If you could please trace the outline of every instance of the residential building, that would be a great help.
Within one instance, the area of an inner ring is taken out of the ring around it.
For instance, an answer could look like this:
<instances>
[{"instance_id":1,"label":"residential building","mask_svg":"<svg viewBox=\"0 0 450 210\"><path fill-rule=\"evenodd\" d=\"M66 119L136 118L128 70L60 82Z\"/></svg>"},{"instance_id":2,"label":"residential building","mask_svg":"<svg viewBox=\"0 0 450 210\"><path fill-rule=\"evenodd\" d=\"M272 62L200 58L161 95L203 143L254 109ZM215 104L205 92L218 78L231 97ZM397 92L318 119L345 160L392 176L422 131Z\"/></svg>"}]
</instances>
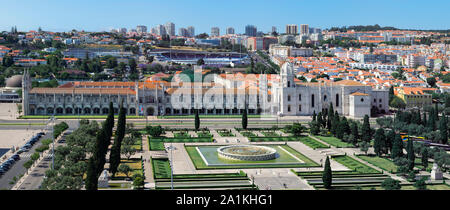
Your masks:
<instances>
[{"instance_id":1,"label":"residential building","mask_svg":"<svg viewBox=\"0 0 450 210\"><path fill-rule=\"evenodd\" d=\"M257 33L257 29L256 26L252 25L247 25L245 28L245 35L249 36L250 37L255 37Z\"/></svg>"},{"instance_id":2,"label":"residential building","mask_svg":"<svg viewBox=\"0 0 450 210\"><path fill-rule=\"evenodd\" d=\"M220 31L219 27L212 27L211 30L211 37L221 36L220 35Z\"/></svg>"},{"instance_id":3,"label":"residential building","mask_svg":"<svg viewBox=\"0 0 450 210\"><path fill-rule=\"evenodd\" d=\"M290 24L286 25L286 34L290 34L294 35L298 34L298 28L296 24Z\"/></svg>"}]
</instances>

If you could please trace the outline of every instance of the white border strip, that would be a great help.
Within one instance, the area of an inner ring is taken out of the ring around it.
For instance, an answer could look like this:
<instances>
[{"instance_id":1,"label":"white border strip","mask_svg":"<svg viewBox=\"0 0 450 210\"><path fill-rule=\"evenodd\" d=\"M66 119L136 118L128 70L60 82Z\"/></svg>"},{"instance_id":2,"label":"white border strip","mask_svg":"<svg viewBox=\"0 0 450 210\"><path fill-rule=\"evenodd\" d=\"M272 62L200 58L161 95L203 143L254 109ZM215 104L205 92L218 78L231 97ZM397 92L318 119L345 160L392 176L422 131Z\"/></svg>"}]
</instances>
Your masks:
<instances>
[{"instance_id":1,"label":"white border strip","mask_svg":"<svg viewBox=\"0 0 450 210\"><path fill-rule=\"evenodd\" d=\"M302 163L306 163L291 153L280 146L277 147L279 148L291 156L295 159Z\"/></svg>"}]
</instances>

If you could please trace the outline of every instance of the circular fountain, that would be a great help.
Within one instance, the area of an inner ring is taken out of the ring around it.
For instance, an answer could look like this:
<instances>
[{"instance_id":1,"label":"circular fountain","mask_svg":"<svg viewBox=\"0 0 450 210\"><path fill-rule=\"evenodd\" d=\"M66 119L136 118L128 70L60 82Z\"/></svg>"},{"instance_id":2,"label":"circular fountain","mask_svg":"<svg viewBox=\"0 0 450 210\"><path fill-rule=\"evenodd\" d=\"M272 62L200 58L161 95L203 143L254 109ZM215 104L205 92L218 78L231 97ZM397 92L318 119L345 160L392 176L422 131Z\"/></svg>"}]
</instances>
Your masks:
<instances>
[{"instance_id":1,"label":"circular fountain","mask_svg":"<svg viewBox=\"0 0 450 210\"><path fill-rule=\"evenodd\" d=\"M277 154L276 150L270 147L263 146L249 145L233 145L229 146L225 146L217 148L218 156L222 158L234 160L253 161L261 161L275 159Z\"/></svg>"}]
</instances>

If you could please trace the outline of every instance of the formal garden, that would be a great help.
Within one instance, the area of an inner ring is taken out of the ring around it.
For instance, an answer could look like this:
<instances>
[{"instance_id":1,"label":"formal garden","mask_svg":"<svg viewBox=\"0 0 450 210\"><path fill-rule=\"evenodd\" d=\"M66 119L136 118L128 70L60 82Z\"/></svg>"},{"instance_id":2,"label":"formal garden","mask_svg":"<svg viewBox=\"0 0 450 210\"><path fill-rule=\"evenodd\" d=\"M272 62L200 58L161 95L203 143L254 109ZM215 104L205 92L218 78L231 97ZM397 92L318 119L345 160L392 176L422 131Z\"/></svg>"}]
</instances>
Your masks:
<instances>
[{"instance_id":1,"label":"formal garden","mask_svg":"<svg viewBox=\"0 0 450 210\"><path fill-rule=\"evenodd\" d=\"M192 174L173 174L173 185L174 189L237 189L241 190L246 189L257 189L250 181L248 177L244 172L240 171L240 173L224 173ZM171 171L170 164L168 159L152 159L153 172L156 185L155 188L158 190L171 189Z\"/></svg>"},{"instance_id":2,"label":"formal garden","mask_svg":"<svg viewBox=\"0 0 450 210\"><path fill-rule=\"evenodd\" d=\"M210 146L204 146L186 145L185 148L188 154L197 170L210 169L222 169L245 168L287 168L291 167L295 168L310 167L319 167L320 165L301 153L293 149L287 145L264 145L266 146L275 149L278 156L274 159L257 161L257 160L250 161L240 160L235 160L225 159L218 156L217 148L221 147L220 145Z\"/></svg>"}]
</instances>

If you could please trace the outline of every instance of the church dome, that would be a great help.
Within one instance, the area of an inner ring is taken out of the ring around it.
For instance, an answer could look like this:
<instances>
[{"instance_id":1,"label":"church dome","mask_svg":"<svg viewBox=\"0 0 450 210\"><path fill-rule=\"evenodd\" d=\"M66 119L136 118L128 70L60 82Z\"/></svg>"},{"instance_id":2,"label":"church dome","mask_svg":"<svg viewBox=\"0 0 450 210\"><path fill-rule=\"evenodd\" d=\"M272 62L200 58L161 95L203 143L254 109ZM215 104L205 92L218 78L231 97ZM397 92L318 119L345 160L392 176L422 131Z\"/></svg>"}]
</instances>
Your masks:
<instances>
[{"instance_id":1,"label":"church dome","mask_svg":"<svg viewBox=\"0 0 450 210\"><path fill-rule=\"evenodd\" d=\"M10 88L21 88L22 86L22 75L15 75L11 77L6 80L6 84L5 87Z\"/></svg>"}]
</instances>

